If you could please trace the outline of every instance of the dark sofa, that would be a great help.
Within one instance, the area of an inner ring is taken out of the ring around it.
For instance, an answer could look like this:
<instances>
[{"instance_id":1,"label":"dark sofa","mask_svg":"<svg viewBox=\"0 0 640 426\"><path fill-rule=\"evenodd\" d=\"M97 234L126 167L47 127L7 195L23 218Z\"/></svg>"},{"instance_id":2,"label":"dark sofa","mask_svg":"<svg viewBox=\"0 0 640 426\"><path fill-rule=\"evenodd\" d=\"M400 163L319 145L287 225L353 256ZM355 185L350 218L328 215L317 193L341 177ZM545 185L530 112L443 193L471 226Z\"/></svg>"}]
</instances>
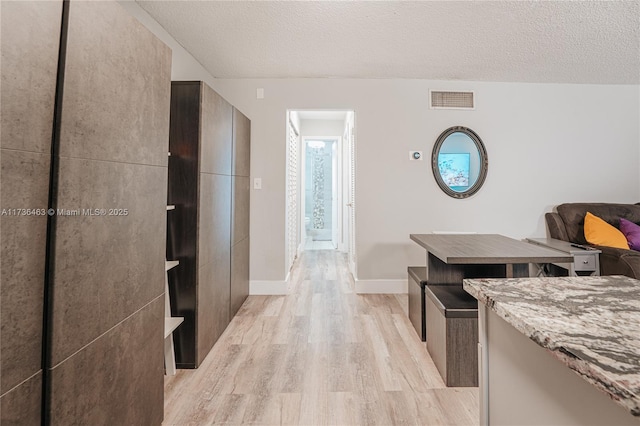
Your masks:
<instances>
[{"instance_id":1,"label":"dark sofa","mask_svg":"<svg viewBox=\"0 0 640 426\"><path fill-rule=\"evenodd\" d=\"M555 212L546 213L545 217L550 237L561 240L588 245L584 235L584 219L586 212L590 212L617 228L619 227L619 219L623 218L640 225L640 205L632 204L590 203L565 203L557 206ZM640 251L630 250L599 246L593 246L602 251L600 258L600 265L601 275L625 275L633 278L640 279Z\"/></svg>"}]
</instances>

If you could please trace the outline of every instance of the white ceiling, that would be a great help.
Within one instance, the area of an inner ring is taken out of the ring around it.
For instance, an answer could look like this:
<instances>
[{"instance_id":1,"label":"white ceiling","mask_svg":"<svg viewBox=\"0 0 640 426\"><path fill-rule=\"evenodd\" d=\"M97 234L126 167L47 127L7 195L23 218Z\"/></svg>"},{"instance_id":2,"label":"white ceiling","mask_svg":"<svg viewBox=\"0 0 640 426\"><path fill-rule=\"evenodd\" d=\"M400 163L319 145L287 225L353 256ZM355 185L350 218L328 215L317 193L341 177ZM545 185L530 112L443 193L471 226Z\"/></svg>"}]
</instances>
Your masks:
<instances>
[{"instance_id":1,"label":"white ceiling","mask_svg":"<svg viewBox=\"0 0 640 426\"><path fill-rule=\"evenodd\" d=\"M620 1L280 1L137 1L216 78L411 78L445 80L571 83L640 84L640 0Z\"/></svg>"}]
</instances>

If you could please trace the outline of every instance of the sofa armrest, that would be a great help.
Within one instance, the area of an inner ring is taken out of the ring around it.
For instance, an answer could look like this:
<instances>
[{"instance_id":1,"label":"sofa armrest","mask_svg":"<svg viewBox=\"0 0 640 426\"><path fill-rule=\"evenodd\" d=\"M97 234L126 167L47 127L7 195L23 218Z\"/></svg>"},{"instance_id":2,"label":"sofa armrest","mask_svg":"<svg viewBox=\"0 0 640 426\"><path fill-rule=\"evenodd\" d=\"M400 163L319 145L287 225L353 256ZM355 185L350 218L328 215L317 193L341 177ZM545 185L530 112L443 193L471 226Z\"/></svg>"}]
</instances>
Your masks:
<instances>
[{"instance_id":1,"label":"sofa armrest","mask_svg":"<svg viewBox=\"0 0 640 426\"><path fill-rule=\"evenodd\" d=\"M600 259L600 265L601 275L624 275L633 278L640 279L640 252L632 250L628 250L616 248L600 246L594 246L601 250Z\"/></svg>"},{"instance_id":2,"label":"sofa armrest","mask_svg":"<svg viewBox=\"0 0 640 426\"><path fill-rule=\"evenodd\" d=\"M564 241L570 241L563 221L559 214L556 212L549 212L545 214L545 218L550 238L552 238Z\"/></svg>"}]
</instances>

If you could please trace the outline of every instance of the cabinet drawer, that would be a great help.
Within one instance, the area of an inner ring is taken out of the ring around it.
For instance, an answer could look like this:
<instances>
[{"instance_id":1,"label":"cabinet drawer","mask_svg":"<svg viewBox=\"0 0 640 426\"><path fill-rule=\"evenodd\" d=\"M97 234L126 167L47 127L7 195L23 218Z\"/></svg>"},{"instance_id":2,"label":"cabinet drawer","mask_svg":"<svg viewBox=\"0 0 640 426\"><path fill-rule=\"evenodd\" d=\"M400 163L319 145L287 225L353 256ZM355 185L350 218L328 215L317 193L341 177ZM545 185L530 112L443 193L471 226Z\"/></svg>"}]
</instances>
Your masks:
<instances>
[{"instance_id":1,"label":"cabinet drawer","mask_svg":"<svg viewBox=\"0 0 640 426\"><path fill-rule=\"evenodd\" d=\"M589 254L587 255L574 255L574 269L577 271L592 271L596 270L596 254Z\"/></svg>"}]
</instances>

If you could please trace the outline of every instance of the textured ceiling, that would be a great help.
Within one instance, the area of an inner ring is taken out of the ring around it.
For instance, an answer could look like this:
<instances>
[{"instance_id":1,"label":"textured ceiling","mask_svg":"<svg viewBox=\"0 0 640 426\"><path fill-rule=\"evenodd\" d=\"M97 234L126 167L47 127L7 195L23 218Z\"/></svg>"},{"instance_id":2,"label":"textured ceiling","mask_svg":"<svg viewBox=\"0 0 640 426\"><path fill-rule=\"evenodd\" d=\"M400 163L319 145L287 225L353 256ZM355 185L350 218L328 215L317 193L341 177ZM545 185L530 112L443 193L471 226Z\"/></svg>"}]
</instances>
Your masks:
<instances>
[{"instance_id":1,"label":"textured ceiling","mask_svg":"<svg viewBox=\"0 0 640 426\"><path fill-rule=\"evenodd\" d=\"M567 2L563 1L401 1L259 1L137 1L140 5L217 78L304 78L327 77L350 78L410 78L448 80L573 83L640 84L640 0Z\"/></svg>"}]
</instances>

